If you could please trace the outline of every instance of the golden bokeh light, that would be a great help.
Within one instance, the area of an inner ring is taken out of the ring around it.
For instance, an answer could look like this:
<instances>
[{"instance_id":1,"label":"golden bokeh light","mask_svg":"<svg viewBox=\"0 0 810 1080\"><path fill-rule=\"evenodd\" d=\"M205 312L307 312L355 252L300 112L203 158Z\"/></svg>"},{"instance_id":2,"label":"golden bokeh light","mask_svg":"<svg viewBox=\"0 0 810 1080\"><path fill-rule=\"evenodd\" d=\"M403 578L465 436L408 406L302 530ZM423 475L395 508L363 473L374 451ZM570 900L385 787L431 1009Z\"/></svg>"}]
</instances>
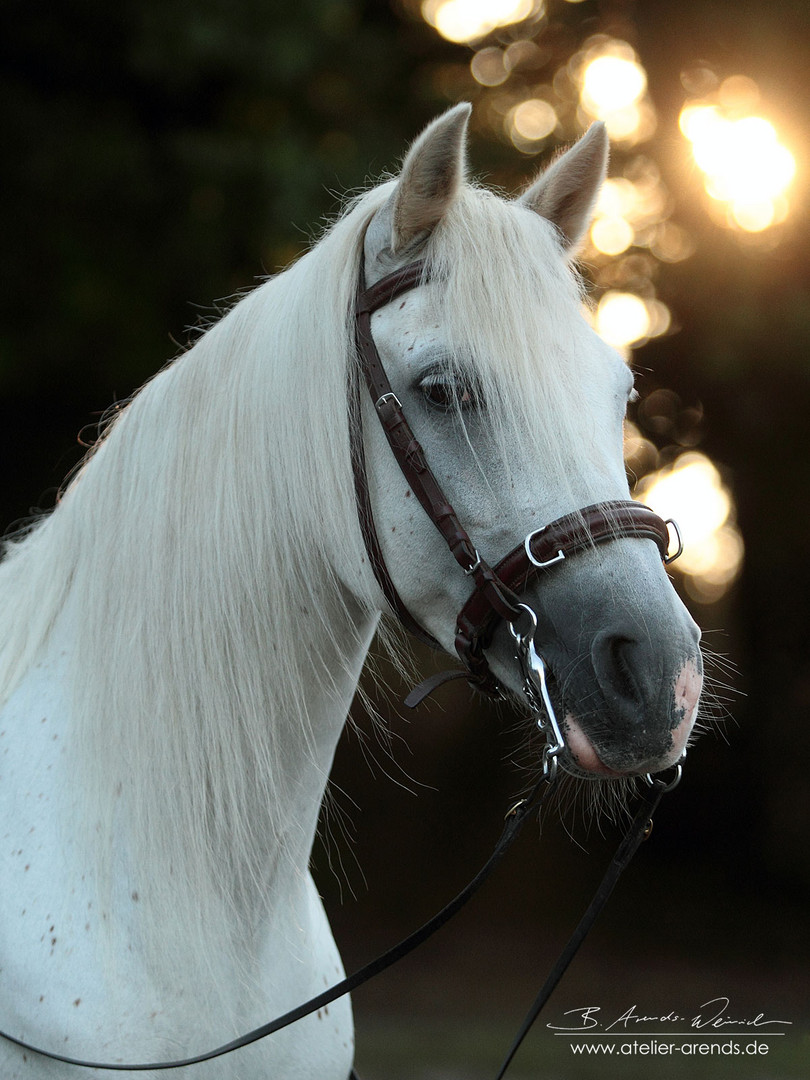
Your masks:
<instances>
[{"instance_id":1,"label":"golden bokeh light","mask_svg":"<svg viewBox=\"0 0 810 1080\"><path fill-rule=\"evenodd\" d=\"M741 536L733 521L734 507L732 496L715 465L703 454L691 451L681 455L671 466L646 475L636 488L635 496L661 516L674 519L677 523L684 546L683 554L676 565L685 575L687 589L695 599L705 603L715 602L723 595L738 576L743 562L744 548Z\"/></svg>"},{"instance_id":2,"label":"golden bokeh light","mask_svg":"<svg viewBox=\"0 0 810 1080\"><path fill-rule=\"evenodd\" d=\"M634 213L637 200L635 185L629 180L622 177L608 179L604 183L599 194L595 210L596 216L623 217L628 218Z\"/></svg>"},{"instance_id":3,"label":"golden bokeh light","mask_svg":"<svg viewBox=\"0 0 810 1080\"><path fill-rule=\"evenodd\" d=\"M645 300L649 321L649 327L647 333L647 338L659 337L669 332L672 325L672 314L668 306L658 299Z\"/></svg>"},{"instance_id":4,"label":"golden bokeh light","mask_svg":"<svg viewBox=\"0 0 810 1080\"><path fill-rule=\"evenodd\" d=\"M643 435L638 427L629 420L625 420L624 428L623 453L626 467L630 476L634 480L653 471L656 467L658 462L658 451L654 443Z\"/></svg>"},{"instance_id":5,"label":"golden bokeh light","mask_svg":"<svg viewBox=\"0 0 810 1080\"><path fill-rule=\"evenodd\" d=\"M548 101L538 98L531 98L520 103L510 110L505 119L505 126L512 141L519 149L533 151L539 149L538 145L554 131L558 123L557 112Z\"/></svg>"},{"instance_id":6,"label":"golden bokeh light","mask_svg":"<svg viewBox=\"0 0 810 1080\"><path fill-rule=\"evenodd\" d=\"M609 290L601 298L597 307L595 323L597 332L607 343L617 348L626 348L648 337L651 326L650 314L644 300L633 293Z\"/></svg>"},{"instance_id":7,"label":"golden bokeh light","mask_svg":"<svg viewBox=\"0 0 810 1080\"><path fill-rule=\"evenodd\" d=\"M475 53L470 64L471 72L476 81L483 86L499 86L508 79L510 72L505 62L504 52L496 47L489 47Z\"/></svg>"},{"instance_id":8,"label":"golden bokeh light","mask_svg":"<svg viewBox=\"0 0 810 1080\"><path fill-rule=\"evenodd\" d=\"M597 118L604 119L612 113L635 105L645 92L647 83L646 74L643 69L635 60L623 56L606 54L596 57L588 63L583 74L581 98L583 104L589 112Z\"/></svg>"},{"instance_id":9,"label":"golden bokeh light","mask_svg":"<svg viewBox=\"0 0 810 1080\"><path fill-rule=\"evenodd\" d=\"M544 0L423 0L421 10L423 18L448 40L457 43L467 43L481 39L499 28L521 22L541 14L544 7Z\"/></svg>"},{"instance_id":10,"label":"golden bokeh light","mask_svg":"<svg viewBox=\"0 0 810 1080\"><path fill-rule=\"evenodd\" d=\"M650 238L649 248L652 254L661 262L670 263L680 262L688 258L694 253L695 247L692 237L681 227L671 221L664 221L657 224Z\"/></svg>"},{"instance_id":11,"label":"golden bokeh light","mask_svg":"<svg viewBox=\"0 0 810 1080\"><path fill-rule=\"evenodd\" d=\"M649 223L648 202L640 188L627 178L619 177L605 180L597 203L590 235L591 241L598 252L610 256L619 255L636 242L636 228ZM652 218L658 220L659 215L653 211Z\"/></svg>"},{"instance_id":12,"label":"golden bokeh light","mask_svg":"<svg viewBox=\"0 0 810 1080\"><path fill-rule=\"evenodd\" d=\"M735 76L723 81L713 99L687 103L681 111L679 122L681 131L690 144L694 160L704 176L704 187L711 198L726 208L726 223L750 233L761 232L784 220L789 210L787 195L796 173L796 162L791 152L781 141L774 125L766 118L747 111L759 101L758 89L754 81L742 76Z\"/></svg>"},{"instance_id":13,"label":"golden bokeh light","mask_svg":"<svg viewBox=\"0 0 810 1080\"><path fill-rule=\"evenodd\" d=\"M595 219L591 229L591 240L598 251L610 256L615 256L625 252L635 241L635 232L631 224L624 217L603 215Z\"/></svg>"},{"instance_id":14,"label":"golden bokeh light","mask_svg":"<svg viewBox=\"0 0 810 1080\"><path fill-rule=\"evenodd\" d=\"M743 115L749 114L759 106L761 94L757 83L751 78L741 75L734 75L724 80L717 90L717 99L724 108Z\"/></svg>"},{"instance_id":15,"label":"golden bokeh light","mask_svg":"<svg viewBox=\"0 0 810 1080\"><path fill-rule=\"evenodd\" d=\"M593 119L603 120L613 141L636 142L651 135L655 128L655 113L647 97L647 75L633 48L626 41L597 35L585 49L574 57L569 65L569 71L579 89L580 118L584 124Z\"/></svg>"}]
</instances>

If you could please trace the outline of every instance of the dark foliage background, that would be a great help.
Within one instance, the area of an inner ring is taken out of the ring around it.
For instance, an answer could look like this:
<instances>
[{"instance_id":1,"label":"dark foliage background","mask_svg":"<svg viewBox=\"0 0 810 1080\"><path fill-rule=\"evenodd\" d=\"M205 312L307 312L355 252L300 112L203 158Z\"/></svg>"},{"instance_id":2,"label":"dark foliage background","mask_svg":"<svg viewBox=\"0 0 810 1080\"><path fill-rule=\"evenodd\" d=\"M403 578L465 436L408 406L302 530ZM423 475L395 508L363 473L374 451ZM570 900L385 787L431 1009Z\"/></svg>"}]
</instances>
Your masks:
<instances>
[{"instance_id":1,"label":"dark foliage background","mask_svg":"<svg viewBox=\"0 0 810 1080\"><path fill-rule=\"evenodd\" d=\"M465 74L468 51L444 41L419 19L415 5L357 0L196 0L61 0L5 0L0 11L0 119L4 156L0 228L0 519L9 525L53 504L59 484L83 452L76 433L92 434L101 414L179 351L193 326L228 296L288 263L339 204L340 194L393 167L420 126L460 96L475 98L480 88ZM669 985L685 998L739 991L740 1008L774 1002L806 1032L810 707L809 561L810 241L806 204L807 63L810 29L806 0L622 0L569 4L551 1L549 55L565 58L590 32L619 30L635 44L647 70L659 117L655 154L697 248L690 260L662 268L657 291L674 312L679 329L636 353L644 393L663 386L702 408L706 425L701 449L720 465L734 492L747 553L743 577L721 604L695 610L712 646L737 664L723 737L706 736L692 755L683 785L661 812L655 835L604 920L563 1004L576 1005L578 988L651 1002ZM433 909L481 858L517 779L508 762L520 740L516 721L467 704L463 694L452 707L391 725L410 745L390 764L370 733L341 747L336 773L369 889L345 841L332 844L358 897L341 906L324 848L315 857L345 954L358 960ZM608 844L579 822L572 827L587 856L552 822L539 849L533 836L470 916L427 958L360 1000L358 1008L429 1014L439 1005L475 1013L524 999L591 886ZM755 78L777 113L800 167L794 211L778 245L767 251L711 224L694 194L677 137L681 69L699 59ZM508 188L518 187L536 166L478 126L472 152L476 169ZM385 779L383 770L402 780L400 766L416 778L417 798ZM371 748L383 765L368 771L362 761ZM511 988L493 993L496 976Z\"/></svg>"}]
</instances>

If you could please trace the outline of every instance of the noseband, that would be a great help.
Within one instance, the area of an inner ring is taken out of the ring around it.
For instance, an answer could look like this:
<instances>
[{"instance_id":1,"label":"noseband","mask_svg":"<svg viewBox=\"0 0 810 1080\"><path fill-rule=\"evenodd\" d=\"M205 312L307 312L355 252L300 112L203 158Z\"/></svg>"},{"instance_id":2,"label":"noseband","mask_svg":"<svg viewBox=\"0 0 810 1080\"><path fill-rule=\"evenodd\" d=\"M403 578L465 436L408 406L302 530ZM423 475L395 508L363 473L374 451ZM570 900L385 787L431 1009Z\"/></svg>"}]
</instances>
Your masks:
<instances>
[{"instance_id":1,"label":"noseband","mask_svg":"<svg viewBox=\"0 0 810 1080\"><path fill-rule=\"evenodd\" d=\"M408 485L445 541L458 565L474 586L456 621L455 648L465 669L428 680L407 701L414 705L447 677L465 676L474 688L492 697L502 697L502 689L484 654L500 621L507 621L516 639L526 634L517 629L531 612L518 595L555 565L593 546L620 538L649 539L656 543L664 564L673 561L681 552L680 537L675 554L669 555L669 525L649 508L631 500L606 501L578 510L529 533L493 567L487 564L464 528L431 469L387 377L371 331L371 314L426 280L424 261L409 264L366 289L362 271L355 312L355 340L362 374L389 445ZM362 438L359 379L354 387L355 422L351 426L353 472L361 531L375 577L390 607L404 627L436 649L442 646L413 618L394 585L383 556L372 513Z\"/></svg>"}]
</instances>

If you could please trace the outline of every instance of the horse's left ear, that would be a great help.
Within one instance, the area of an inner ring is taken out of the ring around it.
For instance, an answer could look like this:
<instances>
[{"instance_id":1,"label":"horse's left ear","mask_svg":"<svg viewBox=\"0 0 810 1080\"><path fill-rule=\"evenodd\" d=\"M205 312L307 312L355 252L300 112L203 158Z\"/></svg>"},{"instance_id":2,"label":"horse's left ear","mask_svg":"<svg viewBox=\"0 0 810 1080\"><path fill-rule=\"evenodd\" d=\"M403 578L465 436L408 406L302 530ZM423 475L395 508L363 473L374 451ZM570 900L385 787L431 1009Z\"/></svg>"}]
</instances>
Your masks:
<instances>
[{"instance_id":1,"label":"horse's left ear","mask_svg":"<svg viewBox=\"0 0 810 1080\"><path fill-rule=\"evenodd\" d=\"M592 125L584 136L570 149L563 154L524 192L519 201L550 221L558 228L567 251L574 254L590 224L596 200L606 176L609 151L609 141L604 123L598 122Z\"/></svg>"}]
</instances>

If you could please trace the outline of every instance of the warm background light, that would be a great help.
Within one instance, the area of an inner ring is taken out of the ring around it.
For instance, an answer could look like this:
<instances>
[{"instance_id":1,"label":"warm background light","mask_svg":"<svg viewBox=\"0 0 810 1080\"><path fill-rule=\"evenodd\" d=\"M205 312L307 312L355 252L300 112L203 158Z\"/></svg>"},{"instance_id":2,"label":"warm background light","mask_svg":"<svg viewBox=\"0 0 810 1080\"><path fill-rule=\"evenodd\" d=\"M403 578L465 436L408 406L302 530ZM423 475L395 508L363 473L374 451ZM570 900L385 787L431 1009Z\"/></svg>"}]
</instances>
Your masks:
<instances>
[{"instance_id":1,"label":"warm background light","mask_svg":"<svg viewBox=\"0 0 810 1080\"><path fill-rule=\"evenodd\" d=\"M604 121L612 140L634 143L649 136L655 128L655 111L648 97L646 72L633 49L626 41L597 35L588 48L573 58L571 63L575 81L579 86L579 104L583 119L598 119Z\"/></svg>"},{"instance_id":2,"label":"warm background light","mask_svg":"<svg viewBox=\"0 0 810 1080\"><path fill-rule=\"evenodd\" d=\"M422 15L443 37L458 44L478 40L500 27L517 23L539 14L543 7L542 0L425 0L422 4Z\"/></svg>"},{"instance_id":3,"label":"warm background light","mask_svg":"<svg viewBox=\"0 0 810 1080\"><path fill-rule=\"evenodd\" d=\"M619 348L628 346L646 337L650 329L650 317L644 300L632 293L620 292L611 290L605 293L599 301L596 316L596 330L610 344Z\"/></svg>"},{"instance_id":4,"label":"warm background light","mask_svg":"<svg viewBox=\"0 0 810 1080\"><path fill-rule=\"evenodd\" d=\"M603 55L597 57L588 64L583 75L582 101L586 108L596 117L605 118L611 113L635 104L646 90L646 73L635 60L615 55Z\"/></svg>"},{"instance_id":5,"label":"warm background light","mask_svg":"<svg viewBox=\"0 0 810 1080\"><path fill-rule=\"evenodd\" d=\"M724 206L726 223L750 233L761 232L784 220L789 210L787 195L795 175L796 165L793 155L781 141L773 123L764 117L751 112L760 99L758 89L754 81L742 76L733 76L723 82L711 99L688 103L681 111L679 123L681 131L691 145L694 161L703 174L705 190L715 202Z\"/></svg>"},{"instance_id":6,"label":"warm background light","mask_svg":"<svg viewBox=\"0 0 810 1080\"><path fill-rule=\"evenodd\" d=\"M557 113L550 103L542 99L533 98L524 101L510 110L506 122L512 141L521 149L531 148L531 144L544 140L554 131L558 123Z\"/></svg>"},{"instance_id":7,"label":"warm background light","mask_svg":"<svg viewBox=\"0 0 810 1080\"><path fill-rule=\"evenodd\" d=\"M596 248L604 254L612 256L621 254L633 244L635 237L635 233L633 227L624 217L603 215L595 220L591 230L591 239Z\"/></svg>"},{"instance_id":8,"label":"warm background light","mask_svg":"<svg viewBox=\"0 0 810 1080\"><path fill-rule=\"evenodd\" d=\"M669 467L652 472L639 483L634 496L663 516L676 520L684 545L684 552L676 565L686 576L687 588L694 598L703 602L713 602L723 595L739 574L743 558L742 538L733 522L733 500L716 467L704 454L689 452L682 455Z\"/></svg>"}]
</instances>

